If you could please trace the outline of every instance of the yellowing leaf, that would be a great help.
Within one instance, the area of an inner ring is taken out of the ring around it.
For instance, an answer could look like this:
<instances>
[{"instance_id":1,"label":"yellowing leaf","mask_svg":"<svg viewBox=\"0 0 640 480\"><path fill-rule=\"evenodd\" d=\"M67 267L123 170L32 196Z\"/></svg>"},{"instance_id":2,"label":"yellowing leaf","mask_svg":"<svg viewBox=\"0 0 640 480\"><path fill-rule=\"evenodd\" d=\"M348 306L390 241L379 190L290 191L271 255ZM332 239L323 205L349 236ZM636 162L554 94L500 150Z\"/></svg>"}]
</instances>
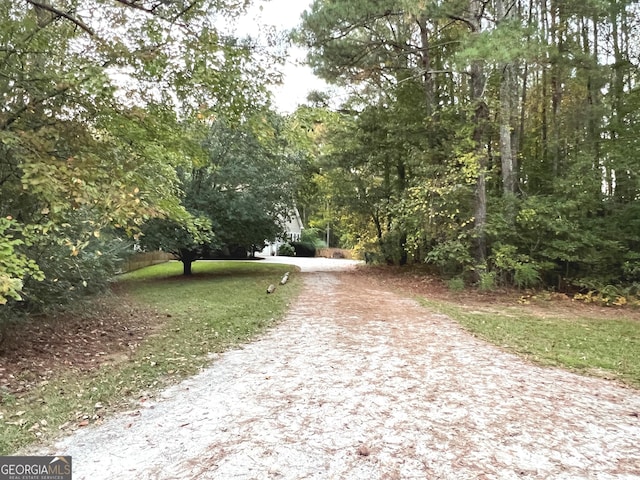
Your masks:
<instances>
[{"instance_id":1,"label":"yellowing leaf","mask_svg":"<svg viewBox=\"0 0 640 480\"><path fill-rule=\"evenodd\" d=\"M621 296L619 297L617 297L616 301L613 302L613 305L620 306L626 305L627 304L627 300L625 297Z\"/></svg>"}]
</instances>

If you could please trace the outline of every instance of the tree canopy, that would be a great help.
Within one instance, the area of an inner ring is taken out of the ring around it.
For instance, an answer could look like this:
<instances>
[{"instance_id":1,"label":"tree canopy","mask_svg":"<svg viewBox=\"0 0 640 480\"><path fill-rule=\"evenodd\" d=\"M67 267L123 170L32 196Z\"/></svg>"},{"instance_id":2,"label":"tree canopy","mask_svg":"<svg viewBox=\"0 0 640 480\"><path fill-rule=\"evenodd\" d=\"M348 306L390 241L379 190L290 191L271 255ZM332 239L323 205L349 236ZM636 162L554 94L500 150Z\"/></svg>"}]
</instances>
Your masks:
<instances>
[{"instance_id":1,"label":"tree canopy","mask_svg":"<svg viewBox=\"0 0 640 480\"><path fill-rule=\"evenodd\" d=\"M237 15L246 7L245 2L218 0L190 0L169 2L157 0L22 0L0 4L0 93L3 99L0 122L0 303L25 299L24 305L38 303L38 295L64 283L68 297L90 286L95 262L112 263L107 259L122 235L136 237L142 224L152 218L164 218L187 225L195 225L182 202L177 168L205 162L208 153L203 147L200 124L208 123L214 114L234 120L244 118L268 105L266 86L269 80L268 58L255 58L252 43L224 36L217 27L220 17Z\"/></svg>"},{"instance_id":2,"label":"tree canopy","mask_svg":"<svg viewBox=\"0 0 640 480\"><path fill-rule=\"evenodd\" d=\"M216 249L251 249L279 233L278 221L294 198L308 226L331 233L330 242L374 253L385 263L426 263L444 274L480 284L544 285L562 289L637 289L640 282L639 76L640 10L632 1L587 2L475 0L441 2L314 0L293 37L309 49L309 61L317 74L347 90L348 98L333 111L329 99L316 92L310 105L283 119L269 111L268 83L277 79L273 66L277 61L254 43L222 33L219 19L241 14L249 2L238 0L20 0L0 4L0 92L4 100L0 119L0 302L29 307L100 288L115 266L114 259L129 238L162 247L194 260Z\"/></svg>"},{"instance_id":3,"label":"tree canopy","mask_svg":"<svg viewBox=\"0 0 640 480\"><path fill-rule=\"evenodd\" d=\"M245 124L233 126L221 119L215 121L208 129L202 145L208 156L204 163L178 168L178 176L183 194L182 203L190 214L198 220L196 229L169 219L157 219L149 221L143 228L142 245L150 249L161 249L175 254L184 263L184 274L190 274L192 261L212 256L243 257L263 249L265 241L274 240L283 235L283 224L292 210L295 181L295 170L282 136L283 121L276 115L265 115Z\"/></svg>"}]
</instances>

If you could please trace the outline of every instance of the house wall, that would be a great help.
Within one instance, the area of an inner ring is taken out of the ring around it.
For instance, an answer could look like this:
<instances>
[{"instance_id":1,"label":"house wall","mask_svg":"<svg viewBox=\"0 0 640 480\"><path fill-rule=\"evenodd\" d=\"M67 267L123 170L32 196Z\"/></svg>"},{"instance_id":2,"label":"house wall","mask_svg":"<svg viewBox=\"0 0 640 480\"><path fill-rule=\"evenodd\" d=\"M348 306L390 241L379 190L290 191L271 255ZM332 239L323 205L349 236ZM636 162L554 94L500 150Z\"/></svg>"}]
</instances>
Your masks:
<instances>
[{"instance_id":1,"label":"house wall","mask_svg":"<svg viewBox=\"0 0 640 480\"><path fill-rule=\"evenodd\" d=\"M301 235L304 228L300 215L296 207L290 216L290 218L285 224L287 239L288 242L301 240ZM272 243L269 243L261 252L257 252L258 256L276 256L278 249L285 241L276 241Z\"/></svg>"}]
</instances>

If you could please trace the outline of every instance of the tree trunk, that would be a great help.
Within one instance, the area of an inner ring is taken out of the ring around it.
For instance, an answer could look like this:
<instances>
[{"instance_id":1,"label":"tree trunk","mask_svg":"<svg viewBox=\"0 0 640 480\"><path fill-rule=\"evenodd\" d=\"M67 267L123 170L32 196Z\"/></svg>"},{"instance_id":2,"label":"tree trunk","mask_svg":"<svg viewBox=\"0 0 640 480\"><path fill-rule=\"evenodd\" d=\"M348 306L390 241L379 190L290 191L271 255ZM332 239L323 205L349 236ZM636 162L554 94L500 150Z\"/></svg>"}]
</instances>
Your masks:
<instances>
[{"instance_id":1,"label":"tree trunk","mask_svg":"<svg viewBox=\"0 0 640 480\"><path fill-rule=\"evenodd\" d=\"M184 259L182 260L183 264L183 275L188 276L192 275L192 266L193 260Z\"/></svg>"},{"instance_id":2,"label":"tree trunk","mask_svg":"<svg viewBox=\"0 0 640 480\"><path fill-rule=\"evenodd\" d=\"M374 212L373 214L372 212L372 218L374 222L376 229L376 233L378 242L381 246L382 242L382 238L383 236L382 225L380 219L379 213L378 212Z\"/></svg>"},{"instance_id":3,"label":"tree trunk","mask_svg":"<svg viewBox=\"0 0 640 480\"><path fill-rule=\"evenodd\" d=\"M512 140L512 128L511 124L512 112L513 84L512 64L504 65L500 89L500 117L499 121L500 141L500 148L503 188L504 195L511 195L515 194L516 187L514 165L514 160Z\"/></svg>"},{"instance_id":4,"label":"tree trunk","mask_svg":"<svg viewBox=\"0 0 640 480\"><path fill-rule=\"evenodd\" d=\"M198 257L196 253L190 250L181 250L179 253L179 258L183 264L183 275L188 276L192 275L192 263L196 261Z\"/></svg>"},{"instance_id":5,"label":"tree trunk","mask_svg":"<svg viewBox=\"0 0 640 480\"><path fill-rule=\"evenodd\" d=\"M522 89L520 99L520 110L519 129L516 144L516 151L520 151L525 141L525 123L527 115L527 87L529 68L529 64L525 63L523 72ZM520 179L519 173L516 177L516 183L518 186ZM519 163L516 155L516 164L519 169Z\"/></svg>"},{"instance_id":6,"label":"tree trunk","mask_svg":"<svg viewBox=\"0 0 640 480\"><path fill-rule=\"evenodd\" d=\"M480 172L476 181L476 187L475 192L476 196L475 203L475 220L476 238L475 259L476 265L485 265L487 256L486 233L485 234L487 215L486 178L485 170L486 162L480 161Z\"/></svg>"},{"instance_id":7,"label":"tree trunk","mask_svg":"<svg viewBox=\"0 0 640 480\"><path fill-rule=\"evenodd\" d=\"M416 20L420 30L420 37L421 41L420 50L420 60L423 73L422 77L425 100L427 111L427 115L432 116L434 99L433 90L433 84L430 71L431 71L431 59L429 49L429 38L428 21L427 17L423 17Z\"/></svg>"},{"instance_id":8,"label":"tree trunk","mask_svg":"<svg viewBox=\"0 0 640 480\"><path fill-rule=\"evenodd\" d=\"M514 80L514 62L507 62L502 65L502 74L500 84L500 102L499 125L501 167L502 172L503 192L506 195L514 195L516 190L515 161L516 156L514 145L512 141L513 129L512 121L516 94L516 84ZM507 9L502 0L498 0L496 3L497 14L500 22L510 20L514 15L514 8Z\"/></svg>"},{"instance_id":9,"label":"tree trunk","mask_svg":"<svg viewBox=\"0 0 640 480\"><path fill-rule=\"evenodd\" d=\"M485 136L486 125L489 117L489 109L484 99L485 79L484 64L480 59L472 62L470 70L470 98L474 111L474 129L473 133L474 151L478 164L478 175L475 188L474 222L476 243L475 247L475 259L476 265L485 265L487 256L486 233L487 208L486 179L487 158ZM482 14L484 10L484 3L479 0L470 0L470 7L472 18L470 22L472 35L482 32Z\"/></svg>"},{"instance_id":10,"label":"tree trunk","mask_svg":"<svg viewBox=\"0 0 640 480\"><path fill-rule=\"evenodd\" d=\"M551 24L553 42L556 42L557 51L551 61L551 112L551 124L552 130L551 135L552 161L553 159L552 169L553 177L556 178L561 174L561 153L560 128L561 126L560 113L563 95L563 71L562 66L564 61L563 57L565 49L564 41L565 33L568 29L566 21L563 17L563 13L561 9L561 3L557 0L552 4L551 11L552 26Z\"/></svg>"},{"instance_id":11,"label":"tree trunk","mask_svg":"<svg viewBox=\"0 0 640 480\"><path fill-rule=\"evenodd\" d=\"M400 255L399 263L402 267L408 263L408 253L406 248L407 236L406 232L403 232L400 237L399 241Z\"/></svg>"},{"instance_id":12,"label":"tree trunk","mask_svg":"<svg viewBox=\"0 0 640 480\"><path fill-rule=\"evenodd\" d=\"M471 68L471 83L472 101L475 106L474 119L474 129L473 136L475 147L475 153L478 163L478 176L476 180L475 193L475 220L474 224L475 228L476 242L475 261L477 265L483 265L486 261L487 254L486 235L487 206L486 183L486 179L487 157L484 144L486 124L489 114L488 108L482 97L484 88L484 79L483 65L479 62L474 62Z\"/></svg>"},{"instance_id":13,"label":"tree trunk","mask_svg":"<svg viewBox=\"0 0 640 480\"><path fill-rule=\"evenodd\" d=\"M520 187L519 163L517 153L521 150L525 140L525 124L527 116L527 96L528 88L529 66L529 61L525 60L523 69L522 80L522 89L520 95L520 109L519 128L515 143L516 153L515 157L517 177L516 178L516 185ZM532 0L529 4L529 8L527 16L527 25L530 32L535 22L533 11L534 2ZM527 34L526 39L526 44L528 47L531 43L531 34Z\"/></svg>"}]
</instances>

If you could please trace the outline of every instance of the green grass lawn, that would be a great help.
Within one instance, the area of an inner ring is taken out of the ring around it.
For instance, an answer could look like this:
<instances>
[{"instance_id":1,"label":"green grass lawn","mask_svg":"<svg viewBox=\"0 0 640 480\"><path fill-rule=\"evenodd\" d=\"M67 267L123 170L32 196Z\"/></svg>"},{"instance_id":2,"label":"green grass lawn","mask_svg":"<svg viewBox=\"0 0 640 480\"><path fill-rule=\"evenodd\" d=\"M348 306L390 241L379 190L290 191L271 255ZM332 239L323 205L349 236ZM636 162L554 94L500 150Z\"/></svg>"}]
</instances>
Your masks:
<instances>
[{"instance_id":1,"label":"green grass lawn","mask_svg":"<svg viewBox=\"0 0 640 480\"><path fill-rule=\"evenodd\" d=\"M153 266L122 276L115 290L139 303L153 307L157 312L158 324L154 334L141 340L137 349L114 364L106 364L94 372L85 374L63 372L22 396L3 395L0 399L0 454L11 454L39 439L46 439L83 424L98 422L111 411L131 407L131 401L152 394L160 388L194 373L211 362L209 355L247 342L283 317L291 300L298 294L301 283L294 273L285 286L279 286L274 294L266 295L268 284L277 284L286 270L293 272L295 267L252 262L196 262L191 277L182 277L182 264L174 262Z\"/></svg>"},{"instance_id":2,"label":"green grass lawn","mask_svg":"<svg viewBox=\"0 0 640 480\"><path fill-rule=\"evenodd\" d=\"M277 289L274 295L266 295L266 288L271 283L277 284L283 274L295 267L254 262L217 262L195 262L192 277L182 277L182 265L178 262L171 262L147 268L125 275L122 281L126 284L128 292L138 300L159 309L161 313L171 316L170 327L155 337L149 340L142 350L148 350L146 357L157 365L164 364L171 370L181 369L190 374L198 368L207 355L246 342L282 317L293 294L297 293L298 282L294 281ZM201 361L182 360L196 357Z\"/></svg>"},{"instance_id":3,"label":"green grass lawn","mask_svg":"<svg viewBox=\"0 0 640 480\"><path fill-rule=\"evenodd\" d=\"M182 269L180 262L170 262L128 274L124 278L129 291L135 298L158 309L172 318L171 327L150 341L146 347L150 349L148 357L157 363L170 364L172 370L183 364L189 374L199 362L178 360L187 357L204 358L209 352L216 352L247 341L257 333L262 331L282 317L291 298L298 291L296 279L277 289L274 295L266 295L266 289L269 284L277 284L283 274L295 267L251 262L197 262L194 266L194 275L186 278L181 275Z\"/></svg>"},{"instance_id":4,"label":"green grass lawn","mask_svg":"<svg viewBox=\"0 0 640 480\"><path fill-rule=\"evenodd\" d=\"M540 364L559 366L585 373L619 380L640 389L640 322L626 317L623 309L608 319L563 314L562 305L558 305L545 315L533 314L526 306L518 307L499 306L466 308L451 302L436 301L421 299L423 305L446 314L457 321L467 330L479 337L506 349L522 355Z\"/></svg>"}]
</instances>

